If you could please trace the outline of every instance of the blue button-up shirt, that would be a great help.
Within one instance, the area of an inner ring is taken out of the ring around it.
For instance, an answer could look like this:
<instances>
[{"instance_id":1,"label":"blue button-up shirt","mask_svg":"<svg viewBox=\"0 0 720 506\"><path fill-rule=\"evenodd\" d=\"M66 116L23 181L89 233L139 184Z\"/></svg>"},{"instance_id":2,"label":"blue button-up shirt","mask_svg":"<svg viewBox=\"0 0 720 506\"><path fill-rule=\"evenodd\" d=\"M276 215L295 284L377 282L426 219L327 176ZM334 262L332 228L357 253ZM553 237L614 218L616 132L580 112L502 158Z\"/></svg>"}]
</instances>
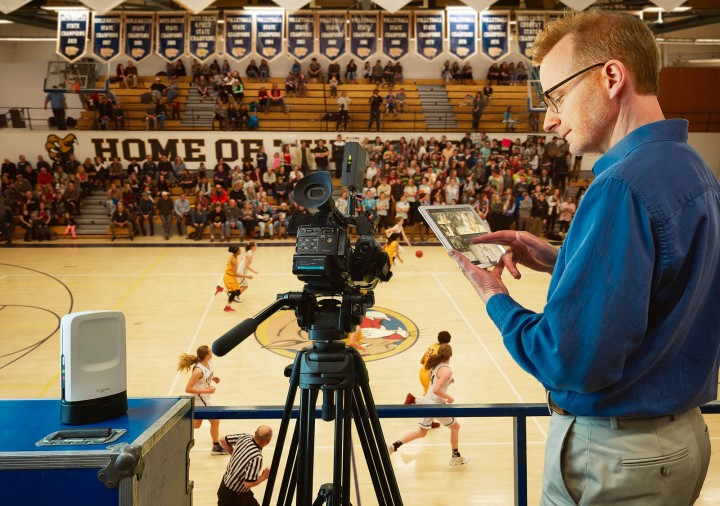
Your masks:
<instances>
[{"instance_id":1,"label":"blue button-up shirt","mask_svg":"<svg viewBox=\"0 0 720 506\"><path fill-rule=\"evenodd\" d=\"M595 176L581 203L557 259L543 313L533 313L503 294L493 295L486 306L489 314L502 333L505 345L518 364L549 389L556 404L577 415L591 416L654 415L678 413L716 399L720 361L720 184L703 159L687 143L687 121L667 120L648 124L630 133L598 160L593 169Z\"/></svg>"}]
</instances>

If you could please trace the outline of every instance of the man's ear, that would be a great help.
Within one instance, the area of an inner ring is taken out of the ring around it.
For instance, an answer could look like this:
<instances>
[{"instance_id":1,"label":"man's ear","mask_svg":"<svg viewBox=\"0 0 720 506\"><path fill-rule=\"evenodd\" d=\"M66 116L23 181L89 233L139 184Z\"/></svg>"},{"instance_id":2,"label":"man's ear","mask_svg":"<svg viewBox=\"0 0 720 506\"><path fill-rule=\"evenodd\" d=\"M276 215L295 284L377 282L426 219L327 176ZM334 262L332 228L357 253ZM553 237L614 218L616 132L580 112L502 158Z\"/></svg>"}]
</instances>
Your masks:
<instances>
[{"instance_id":1,"label":"man's ear","mask_svg":"<svg viewBox=\"0 0 720 506\"><path fill-rule=\"evenodd\" d=\"M608 98L612 99L618 97L624 88L628 85L629 75L626 68L623 63L617 60L609 60L602 69L602 83L605 90L607 90Z\"/></svg>"}]
</instances>

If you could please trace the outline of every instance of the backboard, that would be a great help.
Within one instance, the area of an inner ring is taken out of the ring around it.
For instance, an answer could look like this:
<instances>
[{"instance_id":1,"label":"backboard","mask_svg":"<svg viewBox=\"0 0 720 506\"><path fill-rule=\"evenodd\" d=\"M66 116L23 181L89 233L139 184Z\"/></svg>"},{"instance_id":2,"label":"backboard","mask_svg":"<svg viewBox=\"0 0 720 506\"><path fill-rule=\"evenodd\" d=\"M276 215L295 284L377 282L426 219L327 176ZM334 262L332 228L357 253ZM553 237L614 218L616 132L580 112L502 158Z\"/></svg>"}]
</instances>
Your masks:
<instances>
[{"instance_id":1,"label":"backboard","mask_svg":"<svg viewBox=\"0 0 720 506\"><path fill-rule=\"evenodd\" d=\"M44 91L49 93L56 92L74 93L87 92L102 92L106 91L108 87L107 70L105 70L105 78L103 83L99 83L97 80L103 77L103 66L107 69L107 65L93 61L81 62L49 61L46 76L44 83Z\"/></svg>"},{"instance_id":2,"label":"backboard","mask_svg":"<svg viewBox=\"0 0 720 506\"><path fill-rule=\"evenodd\" d=\"M542 93L542 88L539 80L527 80L528 94L528 111L540 113L546 112L547 108Z\"/></svg>"}]
</instances>

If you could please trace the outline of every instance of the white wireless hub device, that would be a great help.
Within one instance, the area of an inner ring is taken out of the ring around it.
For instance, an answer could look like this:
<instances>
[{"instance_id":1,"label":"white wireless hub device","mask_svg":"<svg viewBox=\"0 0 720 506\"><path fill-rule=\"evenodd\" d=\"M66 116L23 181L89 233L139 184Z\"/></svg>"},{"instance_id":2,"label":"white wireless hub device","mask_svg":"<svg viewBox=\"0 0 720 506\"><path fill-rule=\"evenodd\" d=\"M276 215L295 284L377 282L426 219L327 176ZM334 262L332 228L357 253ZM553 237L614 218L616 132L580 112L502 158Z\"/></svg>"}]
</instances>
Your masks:
<instances>
[{"instance_id":1,"label":"white wireless hub device","mask_svg":"<svg viewBox=\"0 0 720 506\"><path fill-rule=\"evenodd\" d=\"M61 422L72 425L93 423L122 415L127 411L126 341L126 330L124 313L117 311L85 311L66 315L62 318L60 327L61 345Z\"/></svg>"}]
</instances>

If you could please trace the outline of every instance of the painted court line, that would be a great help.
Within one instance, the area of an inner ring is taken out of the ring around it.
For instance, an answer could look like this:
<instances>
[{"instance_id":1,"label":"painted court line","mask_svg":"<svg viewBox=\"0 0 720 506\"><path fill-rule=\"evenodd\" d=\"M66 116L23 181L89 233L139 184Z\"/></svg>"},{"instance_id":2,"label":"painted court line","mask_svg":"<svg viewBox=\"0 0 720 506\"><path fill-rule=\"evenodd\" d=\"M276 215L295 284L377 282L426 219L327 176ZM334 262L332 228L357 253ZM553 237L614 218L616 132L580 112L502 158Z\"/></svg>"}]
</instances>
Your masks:
<instances>
[{"instance_id":1,"label":"painted court line","mask_svg":"<svg viewBox=\"0 0 720 506\"><path fill-rule=\"evenodd\" d=\"M497 361L481 337L479 336L474 327L459 306L449 291L439 278L437 273L432 274L436 281L445 293L447 297L451 302L477 341L479 343L506 383L520 403L525 403L523 398L499 363ZM544 438L547 438L547 433L535 417L532 417L533 422Z\"/></svg>"},{"instance_id":2,"label":"painted court line","mask_svg":"<svg viewBox=\"0 0 720 506\"><path fill-rule=\"evenodd\" d=\"M196 352L195 344L206 319L216 295L210 295L203 314L199 321L190 343L189 344L186 353L190 354ZM181 375L181 371L177 371L174 379L168 391L167 396L172 396ZM223 281L221 275L216 284L222 287Z\"/></svg>"}]
</instances>

